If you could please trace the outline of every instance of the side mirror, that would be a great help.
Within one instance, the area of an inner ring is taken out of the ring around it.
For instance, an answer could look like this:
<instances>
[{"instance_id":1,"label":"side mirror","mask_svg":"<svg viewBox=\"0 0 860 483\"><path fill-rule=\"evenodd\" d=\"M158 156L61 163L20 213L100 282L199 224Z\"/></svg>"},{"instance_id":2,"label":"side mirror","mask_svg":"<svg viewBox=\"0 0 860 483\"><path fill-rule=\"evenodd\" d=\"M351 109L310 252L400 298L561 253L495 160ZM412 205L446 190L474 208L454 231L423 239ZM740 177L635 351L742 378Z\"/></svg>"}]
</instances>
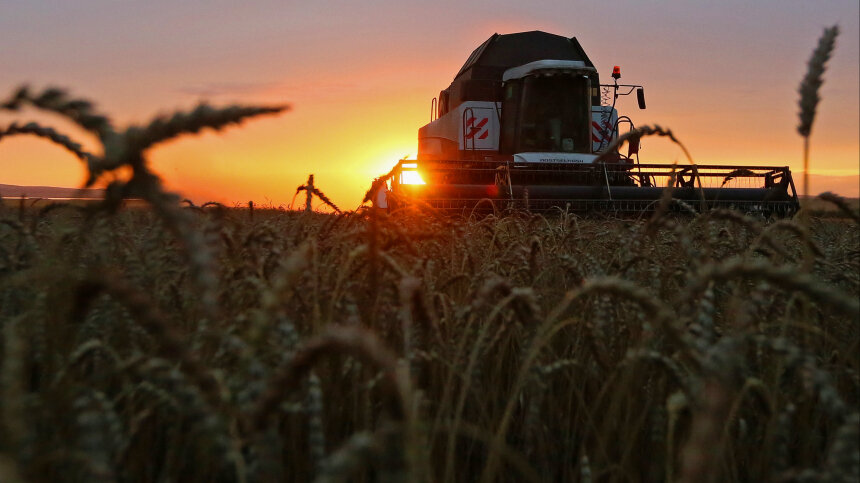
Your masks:
<instances>
[{"instance_id":1,"label":"side mirror","mask_svg":"<svg viewBox=\"0 0 860 483\"><path fill-rule=\"evenodd\" d=\"M639 108L643 110L646 109L646 106L644 94L644 90L642 87L638 87L636 93L637 91L637 96L638 104Z\"/></svg>"}]
</instances>

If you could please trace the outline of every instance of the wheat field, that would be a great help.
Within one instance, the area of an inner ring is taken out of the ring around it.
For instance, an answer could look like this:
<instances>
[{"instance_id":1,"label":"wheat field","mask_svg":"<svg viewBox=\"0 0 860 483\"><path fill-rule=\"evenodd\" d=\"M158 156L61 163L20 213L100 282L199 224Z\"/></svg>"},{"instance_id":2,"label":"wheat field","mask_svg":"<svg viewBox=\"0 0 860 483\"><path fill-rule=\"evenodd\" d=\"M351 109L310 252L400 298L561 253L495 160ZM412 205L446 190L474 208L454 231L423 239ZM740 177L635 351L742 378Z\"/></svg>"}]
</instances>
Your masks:
<instances>
[{"instance_id":1,"label":"wheat field","mask_svg":"<svg viewBox=\"0 0 860 483\"><path fill-rule=\"evenodd\" d=\"M127 209L110 216L62 203L31 209L6 202L0 217L0 322L2 326L2 471L4 481L483 481L852 481L858 471L858 291L860 287L860 229L852 219L759 220L731 212L640 220L586 219L564 214L451 219L406 211L383 217L366 211L344 215L189 206L181 210L210 257L186 251L179 236L151 210Z\"/></svg>"}]
</instances>

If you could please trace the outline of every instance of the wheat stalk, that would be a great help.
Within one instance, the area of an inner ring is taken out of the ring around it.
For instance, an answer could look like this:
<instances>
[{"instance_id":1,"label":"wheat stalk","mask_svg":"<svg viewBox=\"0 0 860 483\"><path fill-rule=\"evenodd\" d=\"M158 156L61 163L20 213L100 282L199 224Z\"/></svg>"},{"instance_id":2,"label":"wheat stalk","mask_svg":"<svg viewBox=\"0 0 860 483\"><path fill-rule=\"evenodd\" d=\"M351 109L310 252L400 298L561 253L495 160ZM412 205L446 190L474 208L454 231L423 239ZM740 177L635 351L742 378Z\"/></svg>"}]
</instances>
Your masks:
<instances>
[{"instance_id":1,"label":"wheat stalk","mask_svg":"<svg viewBox=\"0 0 860 483\"><path fill-rule=\"evenodd\" d=\"M818 44L807 64L807 71L799 87L800 100L799 123L797 129L804 140L803 156L804 160L804 197L809 197L809 139L816 114L816 110L820 99L819 92L823 82L823 75L826 69L826 65L832 54L839 31L838 25L826 28L819 39Z\"/></svg>"},{"instance_id":2,"label":"wheat stalk","mask_svg":"<svg viewBox=\"0 0 860 483\"><path fill-rule=\"evenodd\" d=\"M322 192L314 185L314 175L310 174L307 183L296 188L296 195L302 191L306 191L306 206L305 211L308 212L312 211L311 201L312 203L312 196L317 196L325 204L333 209L336 213L340 214L341 210Z\"/></svg>"},{"instance_id":3,"label":"wheat stalk","mask_svg":"<svg viewBox=\"0 0 860 483\"><path fill-rule=\"evenodd\" d=\"M311 371L308 376L308 387L306 399L306 405L308 416L308 444L310 452L314 462L314 466L317 473L321 472L323 468L324 460L326 452L326 443L324 423L324 417L323 396L320 379Z\"/></svg>"},{"instance_id":4,"label":"wheat stalk","mask_svg":"<svg viewBox=\"0 0 860 483\"><path fill-rule=\"evenodd\" d=\"M0 405L2 419L3 433L2 441L4 445L13 448L18 448L27 434L24 399L26 394L25 385L28 344L22 337L20 324L22 320L6 318L3 324L3 349L2 372L0 372L0 390L2 390L3 399Z\"/></svg>"},{"instance_id":5,"label":"wheat stalk","mask_svg":"<svg viewBox=\"0 0 860 483\"><path fill-rule=\"evenodd\" d=\"M690 438L681 450L681 469L680 482L695 483L713 481L719 481L719 474L717 465L724 448L714 445L714 441L718 441L730 409L730 400L728 390L725 385L715 381L708 381L705 385L700 399L694 408L694 415Z\"/></svg>"}]
</instances>

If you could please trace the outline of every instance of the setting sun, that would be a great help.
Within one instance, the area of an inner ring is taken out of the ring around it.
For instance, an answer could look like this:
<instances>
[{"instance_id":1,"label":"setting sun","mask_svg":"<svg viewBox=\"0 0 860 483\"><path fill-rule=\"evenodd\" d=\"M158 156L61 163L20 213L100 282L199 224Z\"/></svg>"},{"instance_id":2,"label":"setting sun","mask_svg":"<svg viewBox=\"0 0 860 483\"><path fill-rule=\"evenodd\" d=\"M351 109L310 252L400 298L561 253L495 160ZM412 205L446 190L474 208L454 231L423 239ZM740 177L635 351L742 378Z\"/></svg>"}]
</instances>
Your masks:
<instances>
[{"instance_id":1,"label":"setting sun","mask_svg":"<svg viewBox=\"0 0 860 483\"><path fill-rule=\"evenodd\" d=\"M417 163L405 163L401 166L405 169L401 173L399 182L402 184L419 185L426 184L417 170Z\"/></svg>"}]
</instances>

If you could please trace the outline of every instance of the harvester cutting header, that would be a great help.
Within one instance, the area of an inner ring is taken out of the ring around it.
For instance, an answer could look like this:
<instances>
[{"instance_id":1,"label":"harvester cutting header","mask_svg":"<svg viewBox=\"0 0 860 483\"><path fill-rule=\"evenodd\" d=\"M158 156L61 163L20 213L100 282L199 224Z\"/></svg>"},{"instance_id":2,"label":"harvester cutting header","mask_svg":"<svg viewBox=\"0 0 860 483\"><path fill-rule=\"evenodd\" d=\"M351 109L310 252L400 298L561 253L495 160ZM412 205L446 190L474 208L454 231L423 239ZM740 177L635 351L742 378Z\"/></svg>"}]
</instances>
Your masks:
<instances>
[{"instance_id":1,"label":"harvester cutting header","mask_svg":"<svg viewBox=\"0 0 860 483\"><path fill-rule=\"evenodd\" d=\"M617 65L612 72L613 84L600 84L598 72L575 37L569 38L538 31L501 35L495 34L474 50L452 81L431 103L430 122L418 130L418 160L401 160L394 168L389 179L376 196L376 206L391 208L417 199L436 208L456 211L471 210L479 206L520 207L538 211L558 207L574 211L602 211L633 212L651 209L669 183L673 186L673 198L683 201L686 208L700 209L728 207L767 214L789 215L798 210L797 197L788 167L737 166L663 165L639 163L639 138L632 138L624 155L618 149L619 132L635 128L630 116L620 116L615 108L617 99L635 92L640 110L645 108L644 88L639 85L617 83L622 75Z\"/></svg>"}]
</instances>

